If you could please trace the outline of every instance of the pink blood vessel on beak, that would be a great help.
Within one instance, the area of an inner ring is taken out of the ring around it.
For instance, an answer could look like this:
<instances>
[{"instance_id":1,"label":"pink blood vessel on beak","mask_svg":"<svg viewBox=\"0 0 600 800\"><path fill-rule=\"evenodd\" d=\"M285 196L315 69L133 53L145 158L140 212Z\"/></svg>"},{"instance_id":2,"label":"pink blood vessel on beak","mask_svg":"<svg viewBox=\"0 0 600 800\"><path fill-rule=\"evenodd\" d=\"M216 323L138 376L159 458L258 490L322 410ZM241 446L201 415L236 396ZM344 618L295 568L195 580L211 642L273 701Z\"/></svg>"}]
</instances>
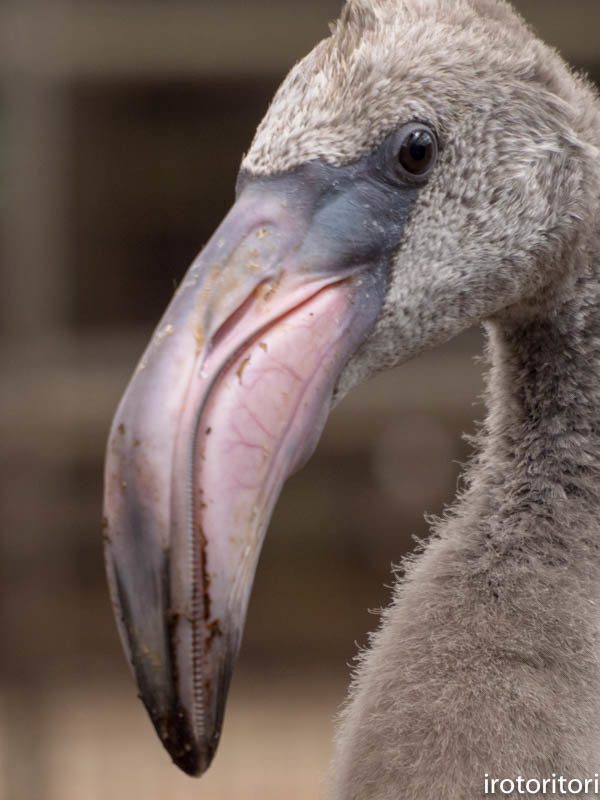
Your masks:
<instances>
[{"instance_id":1,"label":"pink blood vessel on beak","mask_svg":"<svg viewBox=\"0 0 600 800\"><path fill-rule=\"evenodd\" d=\"M252 582L263 538L283 483L313 452L327 417L340 372L374 325L385 295L388 255L400 237L409 204L390 212L389 191L356 169L331 189L331 167L315 163L298 172L277 178L247 180L230 212L187 273L144 354L116 413L108 444L105 479L105 532L107 572L120 635L144 702L159 735L175 762L189 774L200 774L209 766L219 739L228 685L241 639ZM392 214L392 225L381 226L381 213Z\"/></svg>"}]
</instances>

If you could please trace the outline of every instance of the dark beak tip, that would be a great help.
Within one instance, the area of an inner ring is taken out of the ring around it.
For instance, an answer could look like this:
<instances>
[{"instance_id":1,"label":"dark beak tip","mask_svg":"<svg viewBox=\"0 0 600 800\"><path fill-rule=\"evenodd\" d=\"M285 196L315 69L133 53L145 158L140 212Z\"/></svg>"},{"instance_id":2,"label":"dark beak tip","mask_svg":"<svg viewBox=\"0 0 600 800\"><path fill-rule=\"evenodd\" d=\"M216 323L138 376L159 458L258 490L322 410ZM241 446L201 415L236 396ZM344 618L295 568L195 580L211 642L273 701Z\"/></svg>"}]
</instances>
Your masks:
<instances>
[{"instance_id":1,"label":"dark beak tip","mask_svg":"<svg viewBox=\"0 0 600 800\"><path fill-rule=\"evenodd\" d=\"M218 733L209 741L198 741L194 736L187 715L180 710L157 712L155 708L150 708L144 699L143 695L139 695L151 719L157 734L174 764L191 777L200 777L209 767L214 757L219 739Z\"/></svg>"},{"instance_id":2,"label":"dark beak tip","mask_svg":"<svg viewBox=\"0 0 600 800\"><path fill-rule=\"evenodd\" d=\"M210 765L212 758L201 757L197 751L190 750L188 753L170 753L173 763L189 776L196 778L201 777Z\"/></svg>"},{"instance_id":3,"label":"dark beak tip","mask_svg":"<svg viewBox=\"0 0 600 800\"><path fill-rule=\"evenodd\" d=\"M190 777L201 777L208 769L211 764L216 751L216 744L210 747L200 746L196 743L188 742L184 743L182 747L170 746L172 742L162 741L169 753L174 764Z\"/></svg>"}]
</instances>

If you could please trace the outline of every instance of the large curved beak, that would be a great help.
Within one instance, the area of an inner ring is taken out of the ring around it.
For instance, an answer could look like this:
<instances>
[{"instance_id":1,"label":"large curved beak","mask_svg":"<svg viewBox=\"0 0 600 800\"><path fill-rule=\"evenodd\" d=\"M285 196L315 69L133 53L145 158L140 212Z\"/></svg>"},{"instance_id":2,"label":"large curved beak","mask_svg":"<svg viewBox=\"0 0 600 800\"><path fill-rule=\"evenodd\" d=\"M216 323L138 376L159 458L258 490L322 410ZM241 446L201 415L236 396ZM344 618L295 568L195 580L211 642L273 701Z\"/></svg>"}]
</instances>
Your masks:
<instances>
[{"instance_id":1,"label":"large curved beak","mask_svg":"<svg viewBox=\"0 0 600 800\"><path fill-rule=\"evenodd\" d=\"M111 429L106 463L105 514L106 561L111 593L123 645L137 680L141 697L164 744L176 764L189 774L200 774L209 766L218 742L229 681L240 642L256 563L266 528L285 479L310 456L321 433L339 372L375 323L385 293L386 269L379 213L361 200L361 184L350 182L333 196L326 195L316 167L313 172L249 181L226 218L188 272L166 312L121 401Z\"/></svg>"}]
</instances>

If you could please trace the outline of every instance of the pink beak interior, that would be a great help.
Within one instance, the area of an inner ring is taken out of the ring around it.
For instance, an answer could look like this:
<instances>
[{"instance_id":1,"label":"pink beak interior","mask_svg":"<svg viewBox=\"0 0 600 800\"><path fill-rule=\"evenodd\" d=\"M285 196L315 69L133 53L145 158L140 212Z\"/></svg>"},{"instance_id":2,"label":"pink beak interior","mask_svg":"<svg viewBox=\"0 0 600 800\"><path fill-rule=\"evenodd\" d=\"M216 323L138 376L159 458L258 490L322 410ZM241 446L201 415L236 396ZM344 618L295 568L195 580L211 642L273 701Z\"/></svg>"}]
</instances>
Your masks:
<instances>
[{"instance_id":1,"label":"pink beak interior","mask_svg":"<svg viewBox=\"0 0 600 800\"><path fill-rule=\"evenodd\" d=\"M385 293L386 271L382 263L371 261L382 225L369 227L369 204L356 201L360 184L350 180L341 201L324 206L310 181L296 182L290 177L251 182L186 276L164 316L118 408L109 440L106 465L105 530L107 571L121 637L144 702L160 736L175 762L190 774L199 774L209 765L218 743L228 685L241 639L253 577L263 538L283 483L313 452L328 414L338 375L374 324ZM331 236L335 224L344 224L348 241Z\"/></svg>"}]
</instances>

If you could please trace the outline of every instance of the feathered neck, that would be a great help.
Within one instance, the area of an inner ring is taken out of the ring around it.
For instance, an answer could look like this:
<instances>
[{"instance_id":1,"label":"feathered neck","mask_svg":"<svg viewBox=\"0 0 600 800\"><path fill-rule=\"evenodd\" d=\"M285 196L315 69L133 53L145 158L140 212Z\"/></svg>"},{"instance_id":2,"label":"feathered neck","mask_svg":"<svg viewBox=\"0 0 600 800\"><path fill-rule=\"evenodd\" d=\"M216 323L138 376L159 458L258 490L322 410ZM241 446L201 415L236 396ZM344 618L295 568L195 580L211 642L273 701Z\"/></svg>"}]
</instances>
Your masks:
<instances>
[{"instance_id":1,"label":"feathered neck","mask_svg":"<svg viewBox=\"0 0 600 800\"><path fill-rule=\"evenodd\" d=\"M600 239L589 248L580 250L576 256L579 264L542 308L527 316L508 314L487 324L489 339L488 352L491 363L487 392L488 413L479 441L480 451L469 472L473 479L464 501L478 506L486 536L499 552L513 551L516 546L531 549L548 561L562 561L574 555L573 542L600 514Z\"/></svg>"},{"instance_id":2,"label":"feathered neck","mask_svg":"<svg viewBox=\"0 0 600 800\"><path fill-rule=\"evenodd\" d=\"M397 584L393 601L360 664L338 734L338 755L332 770L332 800L395 797L400 785L404 796L423 800L483 797L483 775L593 775L597 769L596 743L600 741L599 658L600 554L600 248L598 241L591 249L577 251L582 264L537 314L507 314L489 324L488 416L479 435L478 452L467 473L465 491L449 513L437 523L423 553L406 561L404 579Z\"/></svg>"}]
</instances>

